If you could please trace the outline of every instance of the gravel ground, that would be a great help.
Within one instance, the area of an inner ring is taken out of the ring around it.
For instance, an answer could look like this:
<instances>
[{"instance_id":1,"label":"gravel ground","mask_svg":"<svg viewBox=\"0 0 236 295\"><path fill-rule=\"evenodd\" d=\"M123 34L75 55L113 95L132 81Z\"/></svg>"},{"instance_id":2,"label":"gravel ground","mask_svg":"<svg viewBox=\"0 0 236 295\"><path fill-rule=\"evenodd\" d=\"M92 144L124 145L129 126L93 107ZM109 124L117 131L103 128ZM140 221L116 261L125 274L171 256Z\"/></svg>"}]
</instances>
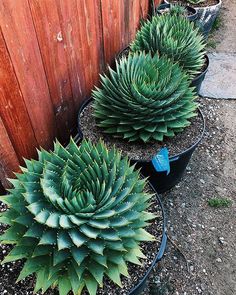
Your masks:
<instances>
[{"instance_id":1,"label":"gravel ground","mask_svg":"<svg viewBox=\"0 0 236 295\"><path fill-rule=\"evenodd\" d=\"M222 8L220 14L220 19L219 23L220 29L214 32L214 34L209 38L209 42L213 47L209 48L209 50L215 52L219 52L236 53L236 30L235 26L236 22L236 0L222 0Z\"/></svg>"},{"instance_id":2,"label":"gravel ground","mask_svg":"<svg viewBox=\"0 0 236 295\"><path fill-rule=\"evenodd\" d=\"M208 116L205 138L192 157L182 182L170 191L162 195L163 202L166 209L168 221L168 234L170 238L165 256L161 263L156 267L148 287L142 295L163 295L172 294L181 295L196 294L236 295L236 240L235 236L236 188L236 159L235 155L236 141L235 133L236 127L236 101L226 101L201 98L201 104ZM234 202L230 208L212 208L208 206L208 200L214 197L226 197Z\"/></svg>"}]
</instances>

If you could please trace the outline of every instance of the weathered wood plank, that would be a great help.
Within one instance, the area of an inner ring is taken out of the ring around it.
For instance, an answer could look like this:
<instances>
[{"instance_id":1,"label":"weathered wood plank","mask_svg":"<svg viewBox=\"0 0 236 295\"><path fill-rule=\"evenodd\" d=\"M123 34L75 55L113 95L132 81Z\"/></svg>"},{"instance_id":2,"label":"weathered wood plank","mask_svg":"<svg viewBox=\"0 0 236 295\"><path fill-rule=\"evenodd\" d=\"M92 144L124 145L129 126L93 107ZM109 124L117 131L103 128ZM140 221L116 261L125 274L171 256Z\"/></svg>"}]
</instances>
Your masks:
<instances>
[{"instance_id":1,"label":"weathered wood plank","mask_svg":"<svg viewBox=\"0 0 236 295\"><path fill-rule=\"evenodd\" d=\"M70 133L75 126L76 120L76 115L75 108L68 69L67 60L64 47L66 47L65 38L61 26L57 9L57 1L53 0L42 1L30 0L30 5L33 19L41 53L50 93L54 109L56 116L57 136L60 141L65 142L67 141Z\"/></svg>"},{"instance_id":2,"label":"weathered wood plank","mask_svg":"<svg viewBox=\"0 0 236 295\"><path fill-rule=\"evenodd\" d=\"M121 35L122 35L121 31L122 29L121 22L117 17L120 11L120 1L102 0L101 1L102 13L103 33L104 51L105 61L106 63L110 63L114 60L114 55L118 53L119 51L123 47Z\"/></svg>"},{"instance_id":3,"label":"weathered wood plank","mask_svg":"<svg viewBox=\"0 0 236 295\"><path fill-rule=\"evenodd\" d=\"M38 144L46 148L50 148L55 134L55 119L44 69L43 66L40 52L29 5L27 0L18 1L12 0L2 0L0 3L0 24L13 65L28 112L35 134ZM13 105L17 110L17 103ZM9 121L8 125L12 123Z\"/></svg>"},{"instance_id":4,"label":"weathered wood plank","mask_svg":"<svg viewBox=\"0 0 236 295\"><path fill-rule=\"evenodd\" d=\"M130 1L123 0L119 1L105 0L101 0L102 10L103 37L104 47L105 61L109 63L113 61L114 57L120 50L126 46L132 41L139 26L141 17L146 17L148 12L148 1L138 0L128 0Z\"/></svg>"},{"instance_id":5,"label":"weathered wood plank","mask_svg":"<svg viewBox=\"0 0 236 295\"><path fill-rule=\"evenodd\" d=\"M0 61L1 59L0 68L0 115L2 127L0 128L6 128L6 133L8 133L17 155L19 159L22 157L33 157L36 153L33 147L37 146L37 143L28 113L18 83L6 46L1 30L0 31ZM2 142L0 146L4 147L4 142ZM5 158L0 158L2 161Z\"/></svg>"},{"instance_id":6,"label":"weathered wood plank","mask_svg":"<svg viewBox=\"0 0 236 295\"><path fill-rule=\"evenodd\" d=\"M76 107L78 107L81 101L90 95L93 85L97 83L98 79L98 75L104 68L102 33L100 3L99 1L71 0L70 2L61 0L56 3L57 4L60 20L65 38L65 49L67 56L70 76L72 80L72 87L74 95L76 99Z\"/></svg>"}]
</instances>

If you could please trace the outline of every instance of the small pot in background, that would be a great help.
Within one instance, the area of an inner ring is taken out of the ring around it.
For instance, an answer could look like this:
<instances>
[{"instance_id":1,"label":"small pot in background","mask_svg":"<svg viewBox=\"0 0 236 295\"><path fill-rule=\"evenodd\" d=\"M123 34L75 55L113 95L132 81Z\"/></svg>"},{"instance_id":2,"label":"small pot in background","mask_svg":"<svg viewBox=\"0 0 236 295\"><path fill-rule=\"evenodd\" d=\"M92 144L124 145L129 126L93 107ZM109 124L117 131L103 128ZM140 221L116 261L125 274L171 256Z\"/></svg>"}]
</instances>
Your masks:
<instances>
[{"instance_id":1,"label":"small pot in background","mask_svg":"<svg viewBox=\"0 0 236 295\"><path fill-rule=\"evenodd\" d=\"M197 17L196 21L200 27L202 31L202 34L207 38L212 28L214 22L219 13L220 9L222 5L222 0L218 0L218 3L214 5L202 7L193 6L197 12ZM171 3L167 0L162 1L166 4L167 4Z\"/></svg>"},{"instance_id":2,"label":"small pot in background","mask_svg":"<svg viewBox=\"0 0 236 295\"><path fill-rule=\"evenodd\" d=\"M187 6L185 6L185 8L189 13L190 14L186 17L191 21L195 21L197 19L198 15L197 11L193 7ZM168 9L170 9L171 5L172 4L164 3L160 5L155 8L156 15L157 14L162 14L162 11Z\"/></svg>"}]
</instances>

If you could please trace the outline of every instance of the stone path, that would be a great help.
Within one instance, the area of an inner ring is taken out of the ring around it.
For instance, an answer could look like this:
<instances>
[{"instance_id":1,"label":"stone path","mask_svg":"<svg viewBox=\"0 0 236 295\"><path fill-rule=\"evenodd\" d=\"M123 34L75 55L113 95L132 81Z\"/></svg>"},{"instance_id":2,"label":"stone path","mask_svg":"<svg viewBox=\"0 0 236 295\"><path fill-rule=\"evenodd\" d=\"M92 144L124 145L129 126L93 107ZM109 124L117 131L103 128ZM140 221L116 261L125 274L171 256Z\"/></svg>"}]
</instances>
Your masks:
<instances>
[{"instance_id":1,"label":"stone path","mask_svg":"<svg viewBox=\"0 0 236 295\"><path fill-rule=\"evenodd\" d=\"M214 98L231 99L236 99L236 53L212 53L208 54L209 60L209 67L205 79L202 84L200 95L204 97ZM236 39L236 34L235 37Z\"/></svg>"},{"instance_id":2,"label":"stone path","mask_svg":"<svg viewBox=\"0 0 236 295\"><path fill-rule=\"evenodd\" d=\"M236 98L236 0L223 0L221 14L220 29L214 32L214 36L211 39L211 43L213 42L216 46L213 53L209 55L210 63L208 72L204 81L202 87L200 94L204 97L229 99Z\"/></svg>"}]
</instances>

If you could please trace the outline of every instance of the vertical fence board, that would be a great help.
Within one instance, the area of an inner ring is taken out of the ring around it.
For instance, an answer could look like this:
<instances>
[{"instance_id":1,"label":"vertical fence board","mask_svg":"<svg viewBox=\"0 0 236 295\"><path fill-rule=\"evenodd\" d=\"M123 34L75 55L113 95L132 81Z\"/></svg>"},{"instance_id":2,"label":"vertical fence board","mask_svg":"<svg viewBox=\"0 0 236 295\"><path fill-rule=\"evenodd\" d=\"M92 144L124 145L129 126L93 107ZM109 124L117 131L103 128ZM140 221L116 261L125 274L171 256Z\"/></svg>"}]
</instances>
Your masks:
<instances>
[{"instance_id":1,"label":"vertical fence board","mask_svg":"<svg viewBox=\"0 0 236 295\"><path fill-rule=\"evenodd\" d=\"M30 0L30 5L36 32L39 43L40 50L47 78L50 93L54 109L56 116L57 136L60 141L64 142L68 140L68 136L74 126L75 120L75 109L68 70L67 61L64 48L65 44L63 35L56 7L57 7L55 0L40 1L36 0Z\"/></svg>"},{"instance_id":2,"label":"vertical fence board","mask_svg":"<svg viewBox=\"0 0 236 295\"><path fill-rule=\"evenodd\" d=\"M70 76L73 82L73 91L77 97L77 101L80 102L90 95L93 85L97 83L98 75L103 69L104 65L103 58L101 16L99 1L73 0L69 2L61 0L57 4L65 38L65 49L67 54ZM75 107L78 107L78 102Z\"/></svg>"},{"instance_id":3,"label":"vertical fence board","mask_svg":"<svg viewBox=\"0 0 236 295\"><path fill-rule=\"evenodd\" d=\"M22 157L32 157L36 155L35 151L32 147L37 146L37 142L32 128L30 119L17 81L12 64L10 60L4 40L0 29L0 61L1 59L0 68L0 112L1 124L5 125L10 138L14 146L16 153L20 159ZM4 147L4 144L0 145Z\"/></svg>"},{"instance_id":4,"label":"vertical fence board","mask_svg":"<svg viewBox=\"0 0 236 295\"><path fill-rule=\"evenodd\" d=\"M121 26L123 19L122 21L117 19L117 11L120 11L119 6L121 1L103 0L101 0L102 14L103 28L103 32L104 52L105 60L107 63L111 63L114 57L114 53L116 55L121 48L122 41L121 43L121 38L122 32L121 34L122 26Z\"/></svg>"},{"instance_id":5,"label":"vertical fence board","mask_svg":"<svg viewBox=\"0 0 236 295\"><path fill-rule=\"evenodd\" d=\"M4 124L0 116L0 160L1 158L0 165L0 177L1 181L0 186L1 188L1 183L5 188L9 186L9 184L7 180L7 177L13 177L14 175L12 171L17 171L19 166L19 162L17 156L10 140L8 136L7 130L5 129Z\"/></svg>"},{"instance_id":6,"label":"vertical fence board","mask_svg":"<svg viewBox=\"0 0 236 295\"><path fill-rule=\"evenodd\" d=\"M18 1L10 0L2 0L0 3L0 24L13 65L26 105L35 134L37 140L40 145L47 148L51 147L55 132L55 120L50 98L48 87L43 66L30 10L27 0ZM17 103L14 107L17 113Z\"/></svg>"},{"instance_id":7,"label":"vertical fence board","mask_svg":"<svg viewBox=\"0 0 236 295\"><path fill-rule=\"evenodd\" d=\"M103 36L105 60L106 62L111 63L113 60L115 55L123 48L128 45L130 41L134 38L136 32L139 27L141 17L146 17L148 12L148 1L145 1L145 6L143 0L116 1L110 0L101 0L102 11L103 31Z\"/></svg>"}]
</instances>

